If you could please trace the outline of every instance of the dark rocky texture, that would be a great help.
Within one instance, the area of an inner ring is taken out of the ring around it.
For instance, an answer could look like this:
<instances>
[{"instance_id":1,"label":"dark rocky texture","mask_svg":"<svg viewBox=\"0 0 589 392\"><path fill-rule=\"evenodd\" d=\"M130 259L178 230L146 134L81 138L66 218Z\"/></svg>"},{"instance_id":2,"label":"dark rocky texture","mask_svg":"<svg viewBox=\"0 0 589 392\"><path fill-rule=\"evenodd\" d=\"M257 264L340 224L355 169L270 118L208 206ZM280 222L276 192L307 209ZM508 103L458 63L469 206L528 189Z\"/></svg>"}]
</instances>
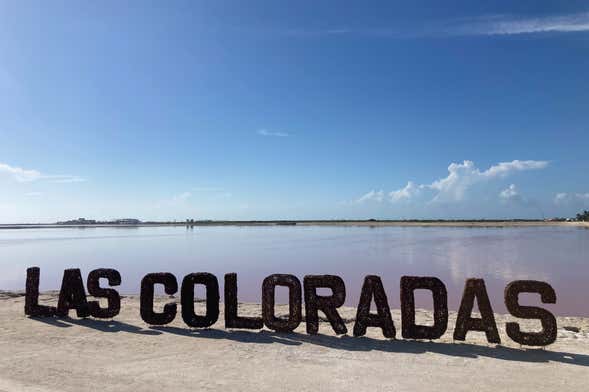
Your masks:
<instances>
[{"instance_id":1,"label":"dark rocky texture","mask_svg":"<svg viewBox=\"0 0 589 392\"><path fill-rule=\"evenodd\" d=\"M225 309L225 328L248 329L263 329L263 321L261 317L242 317L238 316L237 280L237 273L229 273L225 275L224 293Z\"/></svg>"},{"instance_id":2,"label":"dark rocky texture","mask_svg":"<svg viewBox=\"0 0 589 392\"><path fill-rule=\"evenodd\" d=\"M86 317L90 316L90 313L80 269L68 269L64 270L57 308L57 315L64 317L69 315L69 309L75 309L78 317Z\"/></svg>"},{"instance_id":3,"label":"dark rocky texture","mask_svg":"<svg viewBox=\"0 0 589 392\"><path fill-rule=\"evenodd\" d=\"M219 314L219 302L220 298L218 281L215 275L208 273L192 273L185 276L182 283L181 290L182 317L184 321L188 326L200 328L208 327L212 325L218 320ZM195 314L194 305L194 289L196 284L201 284L205 286L206 290L206 314L202 316Z\"/></svg>"},{"instance_id":4,"label":"dark rocky texture","mask_svg":"<svg viewBox=\"0 0 589 392\"><path fill-rule=\"evenodd\" d=\"M308 275L304 277L304 289L307 333L312 334L317 334L319 327L319 321L318 310L321 310L326 316L332 327L337 334L343 334L347 333L347 329L342 319L336 309L344 304L346 295L345 286L344 282L339 276L331 275ZM316 290L318 288L330 288L333 294L329 296L318 296Z\"/></svg>"},{"instance_id":5,"label":"dark rocky texture","mask_svg":"<svg viewBox=\"0 0 589 392\"><path fill-rule=\"evenodd\" d=\"M268 328L278 332L291 332L298 327L302 319L302 290L300 281L296 276L285 274L273 274L264 279L262 287L262 312L264 323ZM275 289L277 285L289 287L289 315L287 320L275 317Z\"/></svg>"},{"instance_id":6,"label":"dark rocky texture","mask_svg":"<svg viewBox=\"0 0 589 392\"><path fill-rule=\"evenodd\" d=\"M177 281L174 275L166 272L161 273L151 273L146 275L141 282L140 305L140 314L144 322L151 325L164 325L169 323L174 320L177 312L177 307L176 303L169 303L164 306L163 312L157 313L153 311L154 289L154 284L160 284L164 285L165 294L171 295L175 294L178 289Z\"/></svg>"},{"instance_id":7,"label":"dark rocky texture","mask_svg":"<svg viewBox=\"0 0 589 392\"><path fill-rule=\"evenodd\" d=\"M380 276L369 275L365 277L363 285L357 310L356 319L353 332L354 336L362 336L366 334L367 327L377 327L381 328L385 337L394 339L396 334L395 326L392 319L387 297ZM370 313L370 307L373 298L376 306L377 314Z\"/></svg>"},{"instance_id":8,"label":"dark rocky texture","mask_svg":"<svg viewBox=\"0 0 589 392\"><path fill-rule=\"evenodd\" d=\"M33 317L50 317L56 315L56 308L51 306L39 305L38 303L39 293L40 267L31 267L27 269L27 272L25 298L25 315Z\"/></svg>"},{"instance_id":9,"label":"dark rocky texture","mask_svg":"<svg viewBox=\"0 0 589 392\"><path fill-rule=\"evenodd\" d=\"M444 334L447 328L448 320L447 290L442 281L434 277L423 277L403 276L400 281L400 291L402 322L402 336L406 339L438 339ZM414 291L418 289L426 289L432 292L434 311L434 326L415 325L415 300Z\"/></svg>"},{"instance_id":10,"label":"dark rocky texture","mask_svg":"<svg viewBox=\"0 0 589 392\"><path fill-rule=\"evenodd\" d=\"M488 342L500 344L500 340L493 312L487 293L485 284L483 279L467 279L458 313L454 334L454 340L464 341L468 331L481 331L485 332ZM476 298L481 318L471 318L475 298Z\"/></svg>"},{"instance_id":11,"label":"dark rocky texture","mask_svg":"<svg viewBox=\"0 0 589 392\"><path fill-rule=\"evenodd\" d=\"M540 294L542 303L548 303L552 304L556 303L556 294L554 290L548 283L539 281L527 280L520 280L509 283L506 287L504 294L506 307L513 316L524 319L539 319L542 325L542 331L538 332L522 332L518 323L512 322L506 323L506 333L514 341L523 345L534 346L545 346L554 343L557 337L557 324L556 319L553 314L543 308L526 306L519 305L518 299L520 293L535 293Z\"/></svg>"},{"instance_id":12,"label":"dark rocky texture","mask_svg":"<svg viewBox=\"0 0 589 392\"><path fill-rule=\"evenodd\" d=\"M112 318L118 315L120 311L120 296L117 290L109 288L101 288L99 282L100 278L105 278L110 286L117 286L121 284L121 274L116 270L103 268L101 269L96 269L90 272L87 279L87 288L90 295L97 298L106 298L108 303L107 308L101 308L99 302L100 301L89 301L88 304L90 313L93 317L100 318Z\"/></svg>"}]
</instances>

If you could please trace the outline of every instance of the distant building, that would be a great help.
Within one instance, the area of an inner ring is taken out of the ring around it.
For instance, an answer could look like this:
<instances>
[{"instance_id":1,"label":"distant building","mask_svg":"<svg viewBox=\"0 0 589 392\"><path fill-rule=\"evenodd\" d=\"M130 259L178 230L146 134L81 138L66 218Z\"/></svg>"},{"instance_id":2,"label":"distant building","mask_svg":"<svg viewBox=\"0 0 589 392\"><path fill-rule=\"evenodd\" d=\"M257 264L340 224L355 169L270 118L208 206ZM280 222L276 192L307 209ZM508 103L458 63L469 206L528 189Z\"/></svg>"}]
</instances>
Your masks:
<instances>
[{"instance_id":1,"label":"distant building","mask_svg":"<svg viewBox=\"0 0 589 392\"><path fill-rule=\"evenodd\" d=\"M140 220L131 218L119 219L112 221L103 221L91 220L83 218L77 218L79 219L57 222L58 225L120 225L136 225L142 223Z\"/></svg>"},{"instance_id":2,"label":"distant building","mask_svg":"<svg viewBox=\"0 0 589 392\"><path fill-rule=\"evenodd\" d=\"M119 219L114 221L113 223L117 224L134 225L140 224L141 222L140 220L131 218L128 218L124 219Z\"/></svg>"},{"instance_id":3,"label":"distant building","mask_svg":"<svg viewBox=\"0 0 589 392\"><path fill-rule=\"evenodd\" d=\"M57 224L68 225L90 225L97 224L97 221L95 220L88 220L84 218L79 218L75 220L70 220L61 222L57 222Z\"/></svg>"}]
</instances>

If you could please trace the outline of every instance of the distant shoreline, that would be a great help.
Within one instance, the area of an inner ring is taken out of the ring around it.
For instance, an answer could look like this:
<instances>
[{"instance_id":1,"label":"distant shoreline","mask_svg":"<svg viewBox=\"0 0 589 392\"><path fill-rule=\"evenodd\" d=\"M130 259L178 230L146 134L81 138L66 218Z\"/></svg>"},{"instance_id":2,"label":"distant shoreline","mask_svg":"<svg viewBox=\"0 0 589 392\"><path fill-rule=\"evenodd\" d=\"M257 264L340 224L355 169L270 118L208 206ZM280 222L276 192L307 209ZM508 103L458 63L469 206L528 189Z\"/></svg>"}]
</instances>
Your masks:
<instances>
[{"instance_id":1,"label":"distant shoreline","mask_svg":"<svg viewBox=\"0 0 589 392\"><path fill-rule=\"evenodd\" d=\"M213 226L318 226L363 227L546 227L550 226L573 227L582 227L589 228L589 222L542 221L538 220L422 220L294 220L290 221L280 220L270 221L211 221L179 222L147 222L135 224L112 224L108 223L102 224L0 224L0 229L28 229L51 228L130 228L147 227L184 226L194 227Z\"/></svg>"}]
</instances>

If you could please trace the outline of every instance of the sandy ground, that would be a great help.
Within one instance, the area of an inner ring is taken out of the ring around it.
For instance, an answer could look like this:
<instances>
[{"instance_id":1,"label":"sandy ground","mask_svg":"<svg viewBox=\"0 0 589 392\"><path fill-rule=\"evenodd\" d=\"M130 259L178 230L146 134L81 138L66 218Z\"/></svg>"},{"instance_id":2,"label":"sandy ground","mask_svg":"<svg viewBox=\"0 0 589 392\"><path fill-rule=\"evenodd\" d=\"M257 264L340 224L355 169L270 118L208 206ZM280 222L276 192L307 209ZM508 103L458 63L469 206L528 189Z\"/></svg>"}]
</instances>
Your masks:
<instances>
[{"instance_id":1,"label":"sandy ground","mask_svg":"<svg viewBox=\"0 0 589 392\"><path fill-rule=\"evenodd\" d=\"M521 348L509 340L503 331L506 316L496 316L503 344L499 346L487 344L482 333L468 333L466 343L451 343L455 314L451 314L448 332L439 341L429 342L384 339L379 329L369 328L367 337L335 336L327 323L322 323L320 335L311 336L304 333L304 323L294 334L280 334L269 331L224 330L222 321L209 330L191 330L183 324L180 314L170 326L150 328L140 319L138 297L130 296L123 299L121 314L113 321L74 318L54 319L30 319L23 315L24 298L20 294L0 292L0 391L191 391L214 390L241 391L447 391L584 391L589 386L589 319L568 317L558 319L559 330L557 342L544 350ZM260 315L260 305L241 304L239 313ZM344 308L341 313L352 331L355 308ZM40 303L56 304L56 294L43 294ZM426 311L418 311L418 322L426 323L431 318ZM400 339L400 313L393 311L397 334ZM535 328L535 323L524 323L525 328ZM278 305L278 313L286 312L286 307ZM161 297L159 304L173 300ZM197 302L197 310L203 307Z\"/></svg>"}]
</instances>

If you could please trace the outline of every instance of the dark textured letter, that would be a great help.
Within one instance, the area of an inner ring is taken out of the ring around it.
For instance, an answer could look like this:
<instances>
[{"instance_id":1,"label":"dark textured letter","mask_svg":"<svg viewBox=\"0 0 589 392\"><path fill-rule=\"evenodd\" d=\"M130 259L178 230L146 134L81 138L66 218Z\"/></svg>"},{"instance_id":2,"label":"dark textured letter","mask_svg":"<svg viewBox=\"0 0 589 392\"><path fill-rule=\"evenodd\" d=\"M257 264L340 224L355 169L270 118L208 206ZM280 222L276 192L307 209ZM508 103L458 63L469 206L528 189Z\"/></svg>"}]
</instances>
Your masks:
<instances>
[{"instance_id":1,"label":"dark textured letter","mask_svg":"<svg viewBox=\"0 0 589 392\"><path fill-rule=\"evenodd\" d=\"M302 317L302 291L300 281L296 276L284 274L273 274L264 279L262 287L262 309L264 324L270 329L280 332L290 332L297 328L301 321ZM275 287L278 285L289 287L289 316L286 320L275 317L274 307L275 305Z\"/></svg>"},{"instance_id":2,"label":"dark textured letter","mask_svg":"<svg viewBox=\"0 0 589 392\"><path fill-rule=\"evenodd\" d=\"M540 319L542 326L542 331L538 332L521 332L519 324L514 322L510 322L506 323L506 332L509 337L516 342L524 345L535 346L545 346L555 342L557 335L557 323L553 314L546 310L538 307L520 306L518 302L519 293L536 293L540 294L542 303L556 303L556 295L554 290L548 283L539 281L527 280L513 281L505 287L505 303L508 310L513 316L524 319Z\"/></svg>"},{"instance_id":3,"label":"dark textured letter","mask_svg":"<svg viewBox=\"0 0 589 392\"><path fill-rule=\"evenodd\" d=\"M119 314L120 310L120 296L117 290L101 288L99 284L100 278L107 278L109 286L117 286L121 284L121 275L117 270L111 269L96 269L89 273L87 281L87 286L89 294L96 298L106 298L108 303L107 308L100 308L99 301L89 301L88 304L91 316L98 318L112 318Z\"/></svg>"},{"instance_id":4,"label":"dark textured letter","mask_svg":"<svg viewBox=\"0 0 589 392\"><path fill-rule=\"evenodd\" d=\"M238 316L237 282L237 273L229 273L225 275L224 293L225 309L225 327L228 328L255 329L263 329L263 322L261 317L242 317Z\"/></svg>"},{"instance_id":5,"label":"dark textured letter","mask_svg":"<svg viewBox=\"0 0 589 392\"><path fill-rule=\"evenodd\" d=\"M464 290L463 295L458 313L454 334L454 339L464 341L468 331L472 330L485 332L488 342L500 344L500 340L492 308L487 293L485 284L483 279L467 279ZM475 298L477 299L478 307L481 314L481 318L471 318Z\"/></svg>"},{"instance_id":6,"label":"dark textured letter","mask_svg":"<svg viewBox=\"0 0 589 392\"><path fill-rule=\"evenodd\" d=\"M308 275L304 277L306 325L307 333L312 334L317 334L319 326L318 310L321 310L326 316L336 334L343 334L347 333L347 329L336 309L344 304L346 295L344 282L339 276L329 275ZM330 296L320 296L316 294L316 289L321 287L330 288L333 294Z\"/></svg>"},{"instance_id":7,"label":"dark textured letter","mask_svg":"<svg viewBox=\"0 0 589 392\"><path fill-rule=\"evenodd\" d=\"M189 326L202 328L211 326L218 320L219 312L219 288L218 281L215 275L208 273L192 273L185 276L183 280L181 289L182 317L185 323ZM203 284L206 288L206 314L203 316L196 315L194 309L194 288L196 284Z\"/></svg>"},{"instance_id":8,"label":"dark textured letter","mask_svg":"<svg viewBox=\"0 0 589 392\"><path fill-rule=\"evenodd\" d=\"M176 303L169 303L165 305L162 313L157 313L153 311L154 290L154 284L160 284L164 285L165 294L171 295L175 294L178 288L177 281L174 275L170 273L149 273L141 280L140 307L140 313L142 318L147 324L154 325L164 325L169 323L174 320L177 311L177 307Z\"/></svg>"},{"instance_id":9,"label":"dark textured letter","mask_svg":"<svg viewBox=\"0 0 589 392\"><path fill-rule=\"evenodd\" d=\"M434 277L420 277L402 276L400 284L400 290L402 321L402 336L406 339L438 339L444 334L447 328L448 318L447 293L446 288L442 281ZM434 326L415 325L415 302L414 291L417 289L426 289L432 291L434 312Z\"/></svg>"},{"instance_id":10,"label":"dark textured letter","mask_svg":"<svg viewBox=\"0 0 589 392\"><path fill-rule=\"evenodd\" d=\"M365 277L357 310L356 320L353 332L354 336L361 336L365 335L367 327L379 327L383 330L383 335L388 338L395 338L396 331L393 323L387 298L382 282L379 276L369 275ZM370 314L370 308L373 297L376 306L377 314Z\"/></svg>"},{"instance_id":11,"label":"dark textured letter","mask_svg":"<svg viewBox=\"0 0 589 392\"><path fill-rule=\"evenodd\" d=\"M75 309L78 317L88 317L90 313L80 269L65 269L63 276L62 285L60 291L57 309L57 314L64 317L68 315L70 309Z\"/></svg>"},{"instance_id":12,"label":"dark textured letter","mask_svg":"<svg viewBox=\"0 0 589 392\"><path fill-rule=\"evenodd\" d=\"M56 312L56 308L51 306L38 305L39 289L40 267L32 267L27 269L25 304L25 315L36 317L47 317L54 316Z\"/></svg>"}]
</instances>

